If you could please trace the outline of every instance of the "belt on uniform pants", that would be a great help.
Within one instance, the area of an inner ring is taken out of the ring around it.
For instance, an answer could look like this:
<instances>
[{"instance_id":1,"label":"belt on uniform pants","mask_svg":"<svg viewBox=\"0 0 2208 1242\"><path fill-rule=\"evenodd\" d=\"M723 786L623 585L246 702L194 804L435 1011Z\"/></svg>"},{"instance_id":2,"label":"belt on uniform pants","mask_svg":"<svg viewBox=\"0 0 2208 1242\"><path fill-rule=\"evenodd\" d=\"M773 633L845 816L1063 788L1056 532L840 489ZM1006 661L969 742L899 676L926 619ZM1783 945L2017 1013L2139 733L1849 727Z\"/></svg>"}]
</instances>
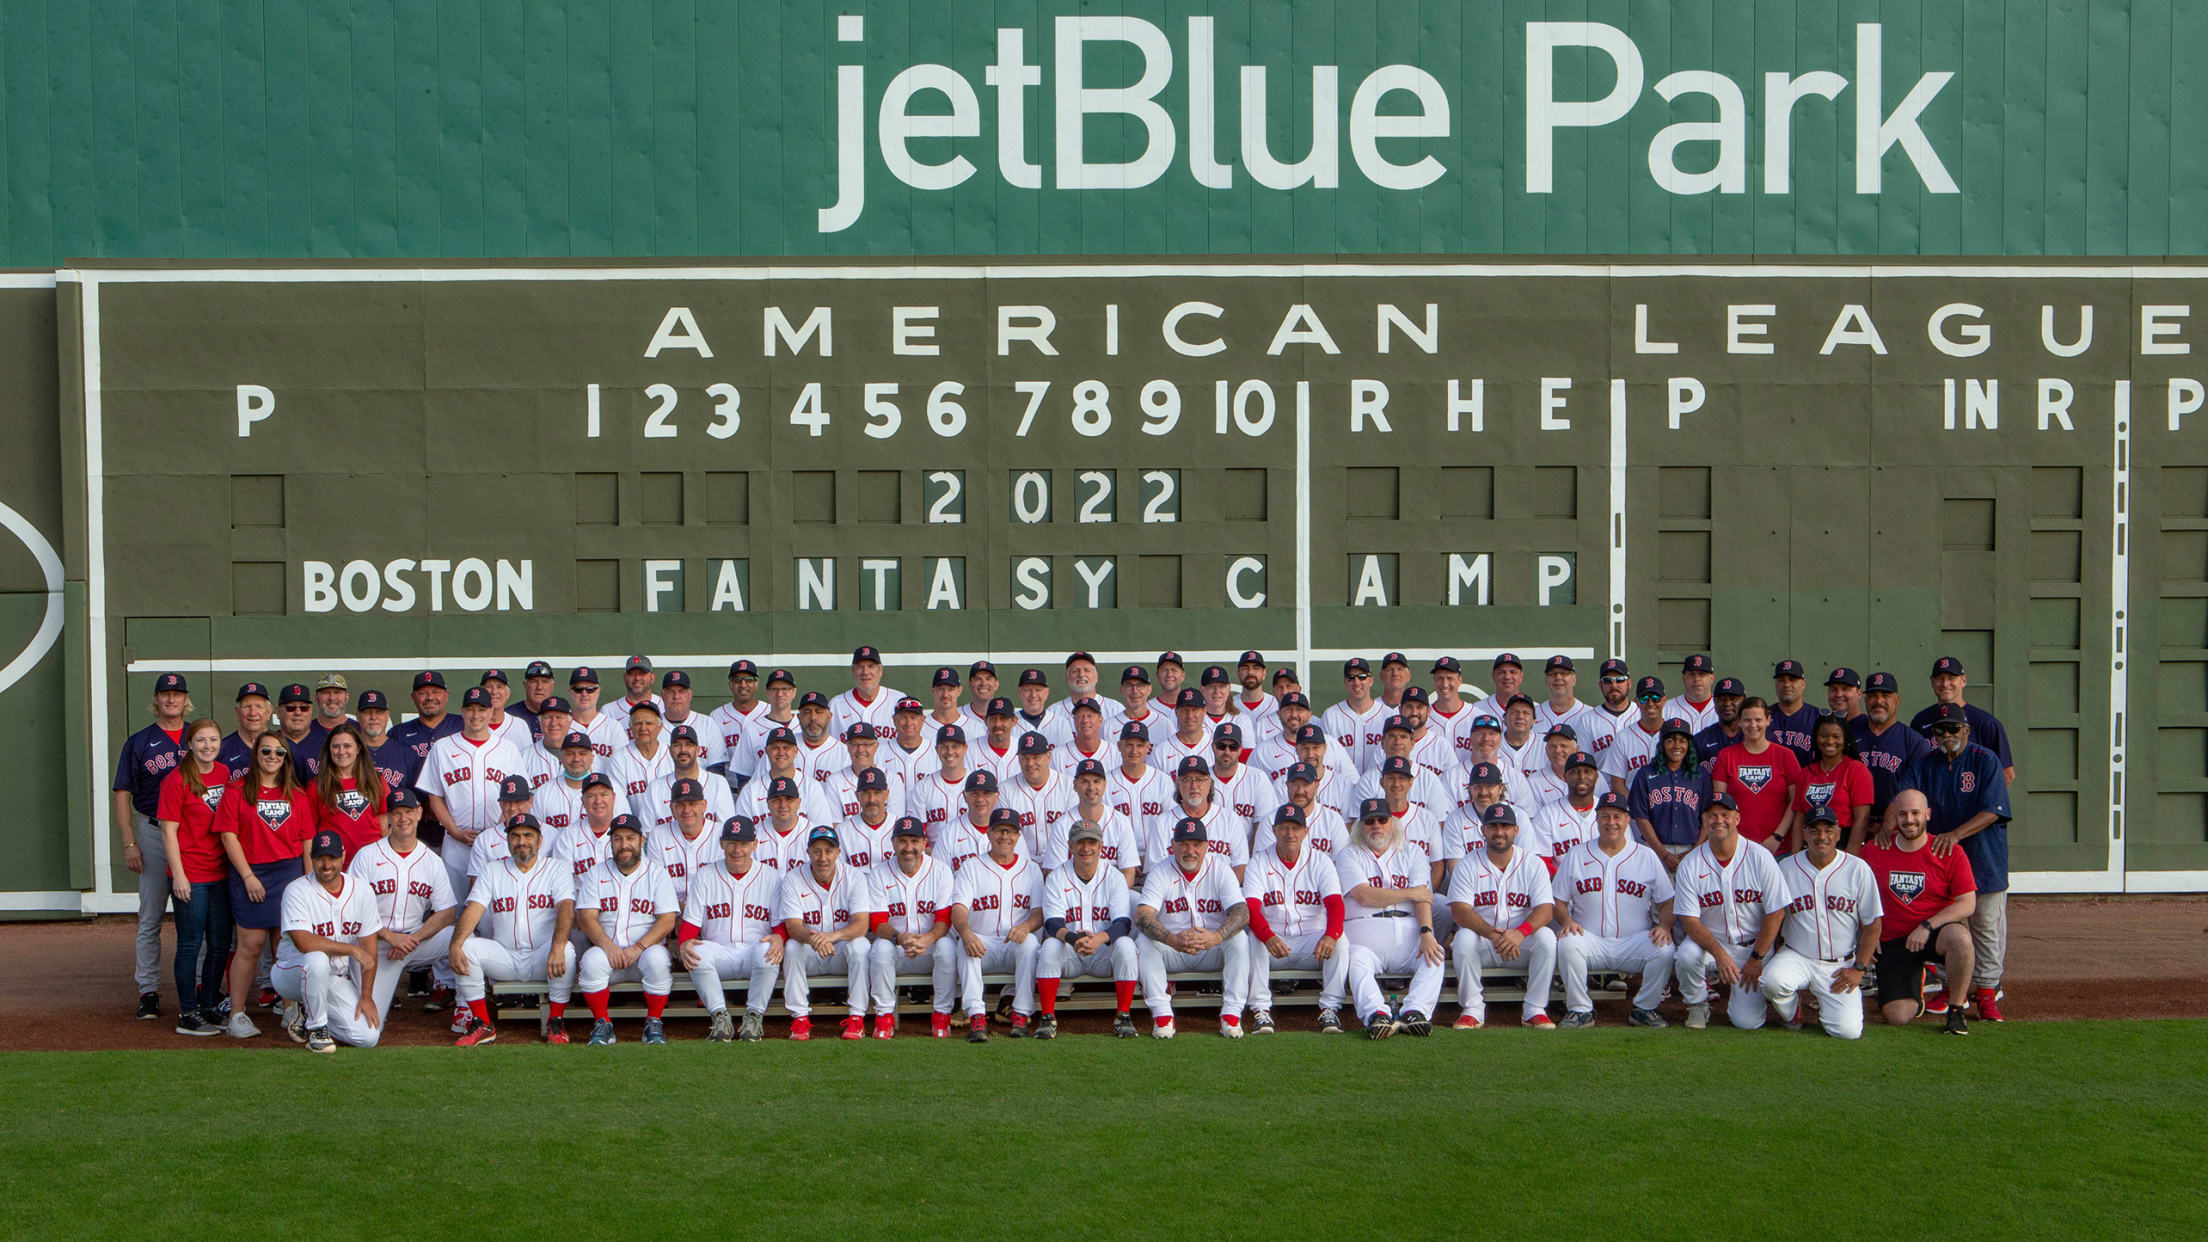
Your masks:
<instances>
[{"instance_id":1,"label":"belt on uniform pants","mask_svg":"<svg viewBox=\"0 0 2208 1242\"><path fill-rule=\"evenodd\" d=\"M1408 918L1413 917L1412 912L1392 911L1378 911L1367 917L1376 918Z\"/></svg>"}]
</instances>

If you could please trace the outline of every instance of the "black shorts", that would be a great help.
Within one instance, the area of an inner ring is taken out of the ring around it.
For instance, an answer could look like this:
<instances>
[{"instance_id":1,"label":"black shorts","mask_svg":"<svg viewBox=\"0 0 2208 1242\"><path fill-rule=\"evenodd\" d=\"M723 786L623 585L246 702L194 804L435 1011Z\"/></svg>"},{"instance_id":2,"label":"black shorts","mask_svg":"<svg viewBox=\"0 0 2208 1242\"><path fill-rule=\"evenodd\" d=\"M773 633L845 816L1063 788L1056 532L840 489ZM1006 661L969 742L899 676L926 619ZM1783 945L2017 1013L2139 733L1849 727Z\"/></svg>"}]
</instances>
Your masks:
<instances>
[{"instance_id":1,"label":"black shorts","mask_svg":"<svg viewBox=\"0 0 2208 1242\"><path fill-rule=\"evenodd\" d=\"M1940 935L1935 932L1928 935L1924 950L1912 951L1906 947L1907 936L1881 941L1876 955L1877 997L1880 1006L1903 1000L1922 1002L1924 969L1927 964L1940 965L1945 959L1936 946Z\"/></svg>"}]
</instances>

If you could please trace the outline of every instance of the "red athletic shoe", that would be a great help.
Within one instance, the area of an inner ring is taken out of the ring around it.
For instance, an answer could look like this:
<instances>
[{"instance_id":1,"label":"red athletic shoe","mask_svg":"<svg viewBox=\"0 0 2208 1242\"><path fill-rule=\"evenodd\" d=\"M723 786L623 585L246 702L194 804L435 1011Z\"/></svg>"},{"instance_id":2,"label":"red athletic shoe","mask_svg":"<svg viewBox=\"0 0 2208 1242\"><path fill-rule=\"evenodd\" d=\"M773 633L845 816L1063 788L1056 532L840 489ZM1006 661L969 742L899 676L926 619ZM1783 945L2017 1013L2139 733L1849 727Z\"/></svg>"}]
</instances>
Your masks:
<instances>
[{"instance_id":1,"label":"red athletic shoe","mask_svg":"<svg viewBox=\"0 0 2208 1242\"><path fill-rule=\"evenodd\" d=\"M789 1037L792 1041L808 1041L810 1037L811 1025L809 1017L797 1017L792 1019Z\"/></svg>"},{"instance_id":2,"label":"red athletic shoe","mask_svg":"<svg viewBox=\"0 0 2208 1242\"><path fill-rule=\"evenodd\" d=\"M951 1025L951 1015L944 1013L938 1012L932 1014L931 1023L931 1037L938 1039L948 1038Z\"/></svg>"},{"instance_id":3,"label":"red athletic shoe","mask_svg":"<svg viewBox=\"0 0 2208 1242\"><path fill-rule=\"evenodd\" d=\"M1525 1020L1523 1025L1528 1028L1540 1030L1555 1030L1555 1024L1546 1013L1542 1013Z\"/></svg>"},{"instance_id":4,"label":"red athletic shoe","mask_svg":"<svg viewBox=\"0 0 2208 1242\"><path fill-rule=\"evenodd\" d=\"M1026 1038L1029 1034L1029 1020L1026 1016L1015 1013L1011 1018L1009 1034L1011 1038Z\"/></svg>"},{"instance_id":5,"label":"red athletic shoe","mask_svg":"<svg viewBox=\"0 0 2208 1242\"><path fill-rule=\"evenodd\" d=\"M257 1005L264 1009L279 1009L283 1002L279 994L271 987L264 987L259 990L257 998Z\"/></svg>"},{"instance_id":6,"label":"red athletic shoe","mask_svg":"<svg viewBox=\"0 0 2208 1242\"><path fill-rule=\"evenodd\" d=\"M840 1038L844 1040L859 1040L864 1038L864 1019L857 1016L847 1016L842 1020Z\"/></svg>"},{"instance_id":7,"label":"red athletic shoe","mask_svg":"<svg viewBox=\"0 0 2208 1242\"><path fill-rule=\"evenodd\" d=\"M495 1028L489 1023L472 1019L467 1031L454 1041L456 1047L470 1047L496 1042Z\"/></svg>"},{"instance_id":8,"label":"red athletic shoe","mask_svg":"<svg viewBox=\"0 0 2208 1242\"><path fill-rule=\"evenodd\" d=\"M566 1045L570 1043L564 1022L555 1022L548 1027L545 1034L544 1042L549 1045Z\"/></svg>"},{"instance_id":9,"label":"red athletic shoe","mask_svg":"<svg viewBox=\"0 0 2208 1242\"><path fill-rule=\"evenodd\" d=\"M1453 1029L1462 1030L1471 1030L1480 1029L1483 1025L1481 1020L1468 1014L1460 1014L1453 1024Z\"/></svg>"},{"instance_id":10,"label":"red athletic shoe","mask_svg":"<svg viewBox=\"0 0 2208 1242\"><path fill-rule=\"evenodd\" d=\"M1950 1009L1950 1001L1947 992L1943 989L1935 991L1928 991L1924 993L1923 1009L1928 1016L1943 1017Z\"/></svg>"},{"instance_id":11,"label":"red athletic shoe","mask_svg":"<svg viewBox=\"0 0 2208 1242\"><path fill-rule=\"evenodd\" d=\"M1979 1020L1997 1023L2003 1022L2004 1018L1998 1004L1997 990L1992 988L1980 988L1975 991L1975 998Z\"/></svg>"},{"instance_id":12,"label":"red athletic shoe","mask_svg":"<svg viewBox=\"0 0 2208 1242\"><path fill-rule=\"evenodd\" d=\"M892 1015L883 1014L876 1016L873 1031L873 1038L884 1040L893 1038L896 1033L896 1018Z\"/></svg>"}]
</instances>

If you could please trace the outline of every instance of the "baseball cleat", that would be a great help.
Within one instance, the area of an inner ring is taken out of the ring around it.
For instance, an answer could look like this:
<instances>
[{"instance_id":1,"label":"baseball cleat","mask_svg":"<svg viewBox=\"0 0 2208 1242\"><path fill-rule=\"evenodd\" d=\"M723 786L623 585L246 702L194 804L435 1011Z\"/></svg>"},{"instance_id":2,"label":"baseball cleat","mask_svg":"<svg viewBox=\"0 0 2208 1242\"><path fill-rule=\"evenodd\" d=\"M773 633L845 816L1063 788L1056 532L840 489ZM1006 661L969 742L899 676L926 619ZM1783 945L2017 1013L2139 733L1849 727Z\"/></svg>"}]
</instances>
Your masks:
<instances>
[{"instance_id":1,"label":"baseball cleat","mask_svg":"<svg viewBox=\"0 0 2208 1242\"><path fill-rule=\"evenodd\" d=\"M663 1045L667 1042L664 1033L663 1020L659 1018L647 1018L644 1024L641 1042L647 1045Z\"/></svg>"},{"instance_id":2,"label":"baseball cleat","mask_svg":"<svg viewBox=\"0 0 2208 1242\"><path fill-rule=\"evenodd\" d=\"M495 1029L490 1023L473 1019L471 1014L471 1024L468 1030L454 1041L456 1047L470 1047L493 1043L497 1040Z\"/></svg>"},{"instance_id":3,"label":"baseball cleat","mask_svg":"<svg viewBox=\"0 0 2208 1242\"><path fill-rule=\"evenodd\" d=\"M334 1053L337 1044L325 1027L315 1027L306 1030L303 1041L307 1051L322 1054Z\"/></svg>"},{"instance_id":4,"label":"baseball cleat","mask_svg":"<svg viewBox=\"0 0 2208 1242\"><path fill-rule=\"evenodd\" d=\"M303 1008L295 1002L286 1001L282 1007L281 1021L282 1027L287 1036L295 1043L305 1043L307 1039Z\"/></svg>"},{"instance_id":5,"label":"baseball cleat","mask_svg":"<svg viewBox=\"0 0 2208 1242\"><path fill-rule=\"evenodd\" d=\"M1998 1023L2003 1022L2004 1018L1998 1004L1999 996L1995 988L1980 988L1975 991L1975 1000L1980 1020Z\"/></svg>"},{"instance_id":6,"label":"baseball cleat","mask_svg":"<svg viewBox=\"0 0 2208 1242\"><path fill-rule=\"evenodd\" d=\"M864 1039L865 1026L863 1017L848 1014L841 1022L839 1039L853 1041Z\"/></svg>"},{"instance_id":7,"label":"baseball cleat","mask_svg":"<svg viewBox=\"0 0 2208 1242\"><path fill-rule=\"evenodd\" d=\"M158 993L148 992L139 994L135 1017L139 1020L155 1020L160 1016L159 997Z\"/></svg>"},{"instance_id":8,"label":"baseball cleat","mask_svg":"<svg viewBox=\"0 0 2208 1242\"><path fill-rule=\"evenodd\" d=\"M1948 1011L1942 1033L1950 1035L1969 1035L1967 1019L1961 1007L1951 1007Z\"/></svg>"},{"instance_id":9,"label":"baseball cleat","mask_svg":"<svg viewBox=\"0 0 2208 1242\"><path fill-rule=\"evenodd\" d=\"M1174 1038L1176 1033L1173 1018L1167 1017L1156 1020L1151 1033L1153 1038L1162 1040Z\"/></svg>"},{"instance_id":10,"label":"baseball cleat","mask_svg":"<svg viewBox=\"0 0 2208 1242\"><path fill-rule=\"evenodd\" d=\"M948 1013L936 1012L931 1015L931 1037L939 1039L947 1038L950 1032L951 1017Z\"/></svg>"},{"instance_id":11,"label":"baseball cleat","mask_svg":"<svg viewBox=\"0 0 2208 1242\"><path fill-rule=\"evenodd\" d=\"M1029 1018L1025 1015L1014 1013L1010 1020L1009 1037L1017 1039L1022 1038L1027 1038L1030 1032L1029 1027Z\"/></svg>"},{"instance_id":12,"label":"baseball cleat","mask_svg":"<svg viewBox=\"0 0 2208 1242\"><path fill-rule=\"evenodd\" d=\"M1239 1022L1222 1019L1220 1025L1220 1033L1222 1037L1233 1039L1240 1039L1244 1037L1244 1032Z\"/></svg>"},{"instance_id":13,"label":"baseball cleat","mask_svg":"<svg viewBox=\"0 0 2208 1242\"><path fill-rule=\"evenodd\" d=\"M175 1028L177 1034L199 1037L208 1037L221 1035L221 1026L207 1022L201 1014L188 1011L180 1015Z\"/></svg>"},{"instance_id":14,"label":"baseball cleat","mask_svg":"<svg viewBox=\"0 0 2208 1242\"><path fill-rule=\"evenodd\" d=\"M565 1046L570 1043L564 1022L553 1022L545 1031L543 1036L545 1044Z\"/></svg>"},{"instance_id":15,"label":"baseball cleat","mask_svg":"<svg viewBox=\"0 0 2208 1242\"><path fill-rule=\"evenodd\" d=\"M473 1019L472 1010L465 1006L456 1005L453 1010L449 1029L456 1034L465 1032L468 1028L468 1024Z\"/></svg>"},{"instance_id":16,"label":"baseball cleat","mask_svg":"<svg viewBox=\"0 0 2208 1242\"><path fill-rule=\"evenodd\" d=\"M885 1040L894 1038L896 1034L896 1019L894 1015L886 1014L878 1014L875 1019L872 1035L876 1040Z\"/></svg>"},{"instance_id":17,"label":"baseball cleat","mask_svg":"<svg viewBox=\"0 0 2208 1242\"><path fill-rule=\"evenodd\" d=\"M1629 1015L1629 1025L1655 1029L1665 1028L1670 1024L1654 1010L1634 1008Z\"/></svg>"},{"instance_id":18,"label":"baseball cleat","mask_svg":"<svg viewBox=\"0 0 2208 1242\"><path fill-rule=\"evenodd\" d=\"M1480 1029L1483 1025L1483 1019L1467 1013L1461 1013L1453 1024L1453 1029L1460 1030L1473 1030Z\"/></svg>"},{"instance_id":19,"label":"baseball cleat","mask_svg":"<svg viewBox=\"0 0 2208 1242\"><path fill-rule=\"evenodd\" d=\"M1559 1025L1562 1029L1579 1029L1594 1026L1596 1021L1593 1011L1568 1011Z\"/></svg>"},{"instance_id":20,"label":"baseball cleat","mask_svg":"<svg viewBox=\"0 0 2208 1242\"><path fill-rule=\"evenodd\" d=\"M986 1014L975 1014L970 1016L968 1025L967 1042L974 1043L985 1043L990 1039L987 1028L988 1019Z\"/></svg>"},{"instance_id":21,"label":"baseball cleat","mask_svg":"<svg viewBox=\"0 0 2208 1242\"><path fill-rule=\"evenodd\" d=\"M1276 1027L1270 1012L1261 1010L1253 1012L1250 1023L1250 1033L1254 1035L1276 1033Z\"/></svg>"},{"instance_id":22,"label":"baseball cleat","mask_svg":"<svg viewBox=\"0 0 2208 1242\"><path fill-rule=\"evenodd\" d=\"M613 1025L610 1020L594 1020L591 1032L587 1042L591 1046L610 1046L617 1043L617 1036Z\"/></svg>"},{"instance_id":23,"label":"baseball cleat","mask_svg":"<svg viewBox=\"0 0 2208 1242\"><path fill-rule=\"evenodd\" d=\"M709 1042L730 1042L734 1037L734 1022L725 1008L714 1010L711 1016L709 1031L707 1038Z\"/></svg>"},{"instance_id":24,"label":"baseball cleat","mask_svg":"<svg viewBox=\"0 0 2208 1242\"><path fill-rule=\"evenodd\" d=\"M760 1042L763 1038L763 1012L756 1010L747 1009L737 1032L737 1039L746 1042Z\"/></svg>"},{"instance_id":25,"label":"baseball cleat","mask_svg":"<svg viewBox=\"0 0 2208 1242\"><path fill-rule=\"evenodd\" d=\"M283 1002L281 997L271 986L263 986L259 991L256 1001L258 1007L270 1010L278 1009Z\"/></svg>"},{"instance_id":26,"label":"baseball cleat","mask_svg":"<svg viewBox=\"0 0 2208 1242\"><path fill-rule=\"evenodd\" d=\"M1691 1030L1702 1030L1708 1027L1710 1019L1710 1006L1706 1003L1688 1005L1684 1026Z\"/></svg>"},{"instance_id":27,"label":"baseball cleat","mask_svg":"<svg viewBox=\"0 0 2208 1242\"><path fill-rule=\"evenodd\" d=\"M1371 1040L1384 1040L1396 1033L1396 1024L1392 1016L1383 1011L1379 1011L1367 1018L1365 1024L1366 1037Z\"/></svg>"},{"instance_id":28,"label":"baseball cleat","mask_svg":"<svg viewBox=\"0 0 2208 1242\"><path fill-rule=\"evenodd\" d=\"M1523 1025L1529 1029L1542 1030L1553 1030L1557 1029L1554 1021L1550 1019L1546 1013L1541 1013L1524 1020Z\"/></svg>"},{"instance_id":29,"label":"baseball cleat","mask_svg":"<svg viewBox=\"0 0 2208 1242\"><path fill-rule=\"evenodd\" d=\"M1398 1029L1403 1033L1416 1037L1428 1037L1431 1032L1431 1024L1427 1015L1417 1010L1405 1010L1397 1020Z\"/></svg>"},{"instance_id":30,"label":"baseball cleat","mask_svg":"<svg viewBox=\"0 0 2208 1242\"><path fill-rule=\"evenodd\" d=\"M1055 1038L1058 1032L1057 1021L1054 1014L1042 1014L1036 1018L1033 1027L1033 1035L1037 1040L1051 1039Z\"/></svg>"},{"instance_id":31,"label":"baseball cleat","mask_svg":"<svg viewBox=\"0 0 2208 1242\"><path fill-rule=\"evenodd\" d=\"M1951 1005L1948 995L1944 990L1928 991L1922 994L1922 1009L1926 1015L1936 1017L1943 1016L1950 1011Z\"/></svg>"},{"instance_id":32,"label":"baseball cleat","mask_svg":"<svg viewBox=\"0 0 2208 1242\"><path fill-rule=\"evenodd\" d=\"M792 1019L788 1038L793 1041L809 1041L811 1037L811 1025L809 1016L799 1016Z\"/></svg>"},{"instance_id":33,"label":"baseball cleat","mask_svg":"<svg viewBox=\"0 0 2208 1242\"><path fill-rule=\"evenodd\" d=\"M1119 1012L1115 1014L1112 1031L1115 1038L1128 1039L1137 1037L1139 1033L1130 1013L1125 1012Z\"/></svg>"},{"instance_id":34,"label":"baseball cleat","mask_svg":"<svg viewBox=\"0 0 2208 1242\"><path fill-rule=\"evenodd\" d=\"M423 1007L425 1012L436 1012L453 1007L457 1001L454 989L447 987L438 987L433 989Z\"/></svg>"},{"instance_id":35,"label":"baseball cleat","mask_svg":"<svg viewBox=\"0 0 2208 1242\"><path fill-rule=\"evenodd\" d=\"M1319 1034L1342 1034L1344 1028L1337 1011L1331 1008L1321 1009L1319 1016Z\"/></svg>"},{"instance_id":36,"label":"baseball cleat","mask_svg":"<svg viewBox=\"0 0 2208 1242\"><path fill-rule=\"evenodd\" d=\"M246 1013L233 1013L225 1024L224 1033L233 1038L242 1040L259 1037L262 1033Z\"/></svg>"}]
</instances>

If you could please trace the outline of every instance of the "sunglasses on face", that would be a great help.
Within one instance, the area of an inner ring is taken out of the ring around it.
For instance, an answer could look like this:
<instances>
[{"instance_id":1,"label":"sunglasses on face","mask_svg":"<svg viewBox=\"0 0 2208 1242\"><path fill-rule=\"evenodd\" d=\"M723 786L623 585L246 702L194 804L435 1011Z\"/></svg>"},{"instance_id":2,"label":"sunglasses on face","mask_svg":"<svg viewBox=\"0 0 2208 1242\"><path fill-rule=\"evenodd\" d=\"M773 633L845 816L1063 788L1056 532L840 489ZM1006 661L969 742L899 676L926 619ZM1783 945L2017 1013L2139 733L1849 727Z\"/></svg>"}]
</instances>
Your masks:
<instances>
[{"instance_id":1,"label":"sunglasses on face","mask_svg":"<svg viewBox=\"0 0 2208 1242\"><path fill-rule=\"evenodd\" d=\"M1359 673L1350 675L1344 680L1353 681L1368 681L1372 679L1370 673Z\"/></svg>"},{"instance_id":2,"label":"sunglasses on face","mask_svg":"<svg viewBox=\"0 0 2208 1242\"><path fill-rule=\"evenodd\" d=\"M256 752L260 757L282 757L287 753L280 749L261 749Z\"/></svg>"}]
</instances>

